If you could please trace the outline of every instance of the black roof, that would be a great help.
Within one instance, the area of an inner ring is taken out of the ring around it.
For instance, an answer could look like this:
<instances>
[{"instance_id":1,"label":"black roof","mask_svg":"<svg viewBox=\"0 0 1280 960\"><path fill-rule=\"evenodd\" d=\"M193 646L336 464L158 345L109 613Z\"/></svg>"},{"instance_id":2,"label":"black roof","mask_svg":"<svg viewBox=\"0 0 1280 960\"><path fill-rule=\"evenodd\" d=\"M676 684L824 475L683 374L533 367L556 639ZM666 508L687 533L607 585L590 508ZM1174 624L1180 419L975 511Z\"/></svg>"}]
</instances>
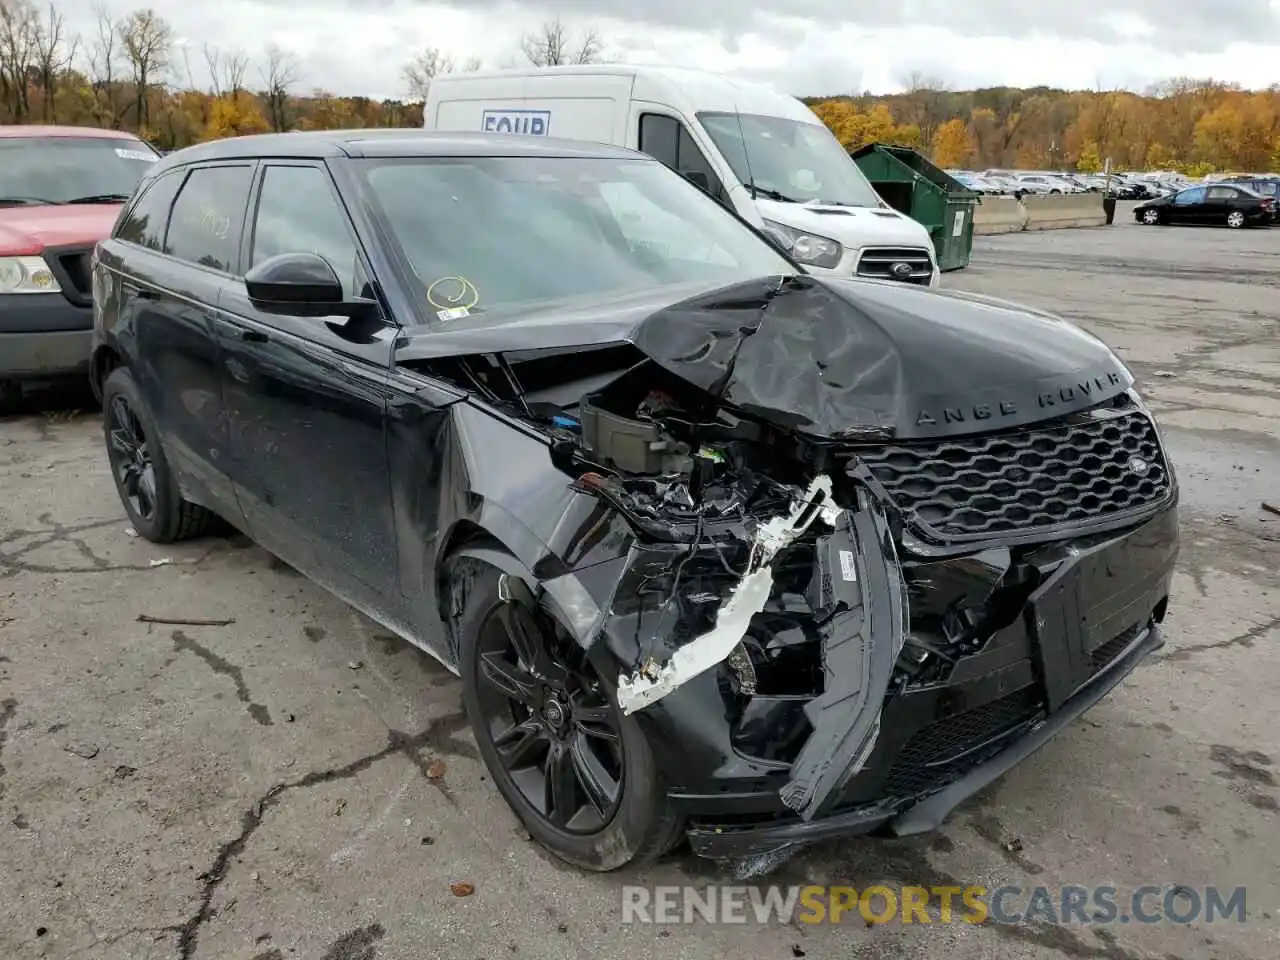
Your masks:
<instances>
[{"instance_id":1,"label":"black roof","mask_svg":"<svg viewBox=\"0 0 1280 960\"><path fill-rule=\"evenodd\" d=\"M153 175L174 166L213 160L273 158L314 159L348 157L540 157L618 159L650 159L644 154L624 148L582 141L505 134L447 133L414 129L381 129L311 131L234 137L193 145L166 155L151 168Z\"/></svg>"}]
</instances>

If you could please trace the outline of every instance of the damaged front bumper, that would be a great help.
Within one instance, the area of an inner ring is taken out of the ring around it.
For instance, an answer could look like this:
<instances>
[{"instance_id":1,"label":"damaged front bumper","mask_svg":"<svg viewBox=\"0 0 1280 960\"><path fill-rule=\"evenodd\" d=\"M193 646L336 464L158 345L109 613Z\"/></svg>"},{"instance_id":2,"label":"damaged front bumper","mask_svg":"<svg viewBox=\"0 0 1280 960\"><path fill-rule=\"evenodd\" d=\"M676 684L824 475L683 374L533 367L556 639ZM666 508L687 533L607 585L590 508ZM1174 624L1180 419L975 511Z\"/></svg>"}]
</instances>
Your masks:
<instances>
[{"instance_id":1,"label":"damaged front bumper","mask_svg":"<svg viewBox=\"0 0 1280 960\"><path fill-rule=\"evenodd\" d=\"M842 487L851 504L821 510L802 524L794 513L756 536L771 543L771 563L753 562L747 570L770 570L767 601L755 594L746 612L719 620L747 577L722 573L718 594L691 564L678 591L661 578L689 549L632 546L626 557L541 584L563 613L576 614L580 638L591 634L618 671L620 704L644 729L670 796L687 819L694 851L718 859L768 853L795 844L886 829L900 835L935 828L954 806L1031 754L1108 692L1157 646L1177 550L1176 495L1144 520L1121 529L1007 547L995 541L938 553L892 527L868 484ZM674 612L651 598L674 594L711 612L699 630L687 610Z\"/></svg>"},{"instance_id":2,"label":"damaged front bumper","mask_svg":"<svg viewBox=\"0 0 1280 960\"><path fill-rule=\"evenodd\" d=\"M884 802L861 806L810 822L790 820L749 825L703 823L687 831L693 852L706 858L730 860L781 852L793 847L829 839L883 832L902 837L938 829L951 811L1044 746L1050 740L1090 709L1132 672L1144 658L1165 644L1157 625L1152 624L1136 635L1123 654L1068 700L1057 712L1033 720L1001 737L1002 747L985 761L979 762L955 781L917 802L903 802L902 798L887 798Z\"/></svg>"}]
</instances>

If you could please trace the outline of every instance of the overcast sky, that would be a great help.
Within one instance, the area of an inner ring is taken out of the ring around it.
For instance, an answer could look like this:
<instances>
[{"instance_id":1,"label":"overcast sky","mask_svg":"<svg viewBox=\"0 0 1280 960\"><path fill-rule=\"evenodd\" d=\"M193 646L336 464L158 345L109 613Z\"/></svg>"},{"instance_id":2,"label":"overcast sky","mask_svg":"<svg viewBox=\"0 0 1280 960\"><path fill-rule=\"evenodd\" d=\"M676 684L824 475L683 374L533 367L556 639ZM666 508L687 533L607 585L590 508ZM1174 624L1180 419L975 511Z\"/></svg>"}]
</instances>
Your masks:
<instances>
[{"instance_id":1,"label":"overcast sky","mask_svg":"<svg viewBox=\"0 0 1280 960\"><path fill-rule=\"evenodd\" d=\"M206 80L202 43L241 48L256 60L269 41L294 52L301 67L300 88L323 87L334 92L383 97L404 96L400 68L418 49L434 45L461 61L476 55L490 68L520 63L520 34L557 15L568 28L595 27L610 59L621 62L678 64L763 80L795 95L898 91L913 70L937 78L953 88L998 85L1144 89L1150 82L1173 76L1209 77L1262 88L1280 80L1280 0L769 0L526 0L457 0L451 3L403 0L149 0L186 44L187 60L198 85ZM95 0L54 0L71 29L92 34ZM114 12L123 13L147 1L105 0ZM177 61L180 79L187 69L180 55Z\"/></svg>"}]
</instances>

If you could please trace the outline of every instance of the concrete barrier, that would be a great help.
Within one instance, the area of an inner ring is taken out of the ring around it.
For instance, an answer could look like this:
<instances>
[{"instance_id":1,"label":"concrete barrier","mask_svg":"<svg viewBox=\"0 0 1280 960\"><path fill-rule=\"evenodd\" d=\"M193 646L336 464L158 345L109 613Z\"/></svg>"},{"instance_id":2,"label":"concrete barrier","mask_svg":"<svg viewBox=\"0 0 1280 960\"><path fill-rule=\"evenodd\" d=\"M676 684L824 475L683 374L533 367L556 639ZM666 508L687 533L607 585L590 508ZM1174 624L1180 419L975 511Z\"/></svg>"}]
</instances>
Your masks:
<instances>
[{"instance_id":1,"label":"concrete barrier","mask_svg":"<svg viewBox=\"0 0 1280 960\"><path fill-rule=\"evenodd\" d=\"M1027 211L1015 197L986 195L981 198L974 211L974 235L985 235L1024 231L1027 220Z\"/></svg>"},{"instance_id":2,"label":"concrete barrier","mask_svg":"<svg viewBox=\"0 0 1280 960\"><path fill-rule=\"evenodd\" d=\"M1106 221L1102 195L1098 193L1056 195L1025 195L1022 202L1027 211L1026 230L1039 230L1075 227L1102 226Z\"/></svg>"}]
</instances>

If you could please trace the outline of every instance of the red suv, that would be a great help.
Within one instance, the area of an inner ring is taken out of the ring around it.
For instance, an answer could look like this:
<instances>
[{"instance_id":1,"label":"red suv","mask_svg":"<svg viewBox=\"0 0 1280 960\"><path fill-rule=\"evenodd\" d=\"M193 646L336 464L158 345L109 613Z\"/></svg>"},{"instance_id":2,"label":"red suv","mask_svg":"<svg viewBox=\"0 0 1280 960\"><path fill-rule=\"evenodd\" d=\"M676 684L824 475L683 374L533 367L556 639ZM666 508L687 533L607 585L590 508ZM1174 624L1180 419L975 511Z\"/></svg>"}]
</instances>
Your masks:
<instances>
[{"instance_id":1,"label":"red suv","mask_svg":"<svg viewBox=\"0 0 1280 960\"><path fill-rule=\"evenodd\" d=\"M96 243L110 234L122 204L132 193L140 177L158 157L156 151L132 134L89 127L29 126L0 126L0 410L19 401L23 382L87 372L93 322L89 264Z\"/></svg>"}]
</instances>

